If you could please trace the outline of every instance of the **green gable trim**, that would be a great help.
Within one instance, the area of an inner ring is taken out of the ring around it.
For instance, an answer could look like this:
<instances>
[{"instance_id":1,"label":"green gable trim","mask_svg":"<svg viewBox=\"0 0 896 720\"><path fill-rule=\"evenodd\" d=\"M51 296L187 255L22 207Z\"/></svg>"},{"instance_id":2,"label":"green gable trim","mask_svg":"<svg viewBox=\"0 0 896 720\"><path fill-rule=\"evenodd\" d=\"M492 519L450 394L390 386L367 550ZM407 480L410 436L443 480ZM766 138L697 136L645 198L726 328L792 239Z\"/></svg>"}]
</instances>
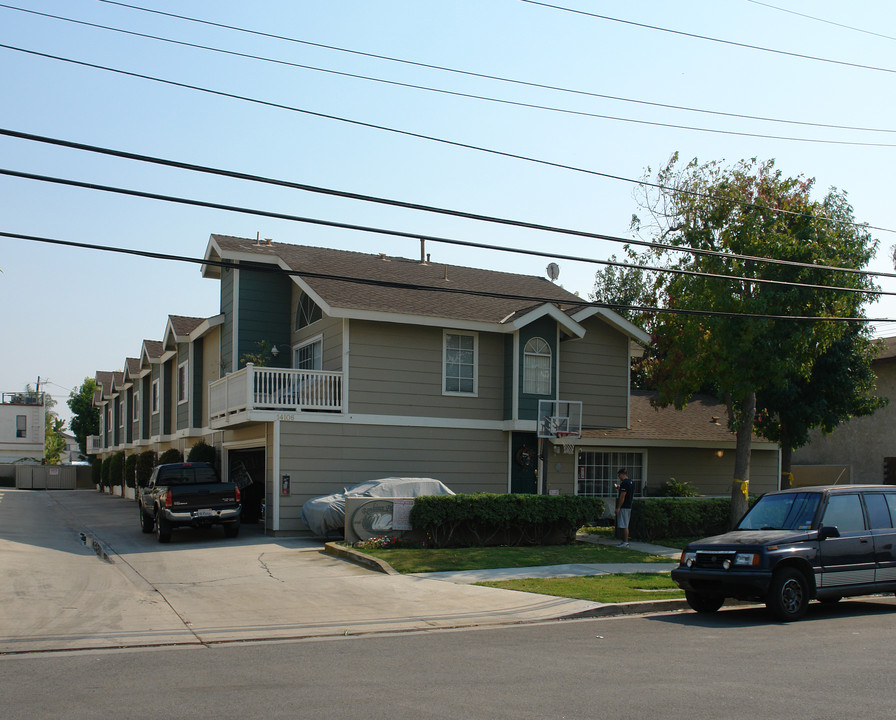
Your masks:
<instances>
[{"instance_id":1,"label":"green gable trim","mask_svg":"<svg viewBox=\"0 0 896 720\"><path fill-rule=\"evenodd\" d=\"M552 317L544 316L524 327L519 330L519 356L516 360L518 364L519 382L517 389L519 396L519 420L537 420L539 399L554 399L556 394L556 385L558 361L557 334L557 323ZM546 395L527 394L523 392L524 351L527 342L534 337L539 337L547 342L551 350L551 392Z\"/></svg>"},{"instance_id":2,"label":"green gable trim","mask_svg":"<svg viewBox=\"0 0 896 720\"><path fill-rule=\"evenodd\" d=\"M289 347L291 332L292 281L288 276L248 270L241 270L239 279L238 316L237 329L238 335L237 354L237 365L242 368L245 364L241 359L248 354L257 354L260 349L258 345L261 340L273 345ZM270 358L268 364L273 367L289 367L291 360L289 352L281 352L277 358Z\"/></svg>"}]
</instances>

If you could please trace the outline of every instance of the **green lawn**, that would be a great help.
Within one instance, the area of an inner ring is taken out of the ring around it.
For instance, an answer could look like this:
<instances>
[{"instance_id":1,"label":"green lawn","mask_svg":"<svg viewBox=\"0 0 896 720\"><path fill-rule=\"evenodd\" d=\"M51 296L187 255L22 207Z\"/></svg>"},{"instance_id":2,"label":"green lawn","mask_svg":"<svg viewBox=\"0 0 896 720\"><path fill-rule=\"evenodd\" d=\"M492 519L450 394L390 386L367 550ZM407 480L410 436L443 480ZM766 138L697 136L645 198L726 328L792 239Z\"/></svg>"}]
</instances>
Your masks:
<instances>
[{"instance_id":1,"label":"green lawn","mask_svg":"<svg viewBox=\"0 0 896 720\"><path fill-rule=\"evenodd\" d=\"M586 543L577 543L570 545L515 547L501 546L493 547L449 548L383 548L369 549L361 547L355 549L383 560L400 573L410 573L537 566L576 563L642 563L671 562L668 558L651 555L624 548Z\"/></svg>"},{"instance_id":2,"label":"green lawn","mask_svg":"<svg viewBox=\"0 0 896 720\"><path fill-rule=\"evenodd\" d=\"M478 585L571 598L603 603L614 603L677 598L683 598L685 593L678 588L666 573L636 573L634 574L552 578L536 578L476 583Z\"/></svg>"}]
</instances>

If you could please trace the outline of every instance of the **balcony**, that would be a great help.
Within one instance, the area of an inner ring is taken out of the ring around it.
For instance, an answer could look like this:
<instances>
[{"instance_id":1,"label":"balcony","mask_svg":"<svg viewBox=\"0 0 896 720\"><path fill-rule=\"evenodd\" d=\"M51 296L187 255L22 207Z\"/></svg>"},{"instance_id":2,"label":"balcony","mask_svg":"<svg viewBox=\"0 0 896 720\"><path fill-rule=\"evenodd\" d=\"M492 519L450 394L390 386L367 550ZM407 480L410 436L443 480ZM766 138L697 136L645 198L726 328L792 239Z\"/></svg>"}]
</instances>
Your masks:
<instances>
[{"instance_id":1,"label":"balcony","mask_svg":"<svg viewBox=\"0 0 896 720\"><path fill-rule=\"evenodd\" d=\"M257 367L250 364L244 368L209 384L209 422L218 424L231 416L252 411L303 412L341 412L343 396L342 388L343 372L333 372Z\"/></svg>"},{"instance_id":2,"label":"balcony","mask_svg":"<svg viewBox=\"0 0 896 720\"><path fill-rule=\"evenodd\" d=\"M86 448L88 456L101 453L104 449L102 436L96 435L91 435L86 438Z\"/></svg>"}]
</instances>

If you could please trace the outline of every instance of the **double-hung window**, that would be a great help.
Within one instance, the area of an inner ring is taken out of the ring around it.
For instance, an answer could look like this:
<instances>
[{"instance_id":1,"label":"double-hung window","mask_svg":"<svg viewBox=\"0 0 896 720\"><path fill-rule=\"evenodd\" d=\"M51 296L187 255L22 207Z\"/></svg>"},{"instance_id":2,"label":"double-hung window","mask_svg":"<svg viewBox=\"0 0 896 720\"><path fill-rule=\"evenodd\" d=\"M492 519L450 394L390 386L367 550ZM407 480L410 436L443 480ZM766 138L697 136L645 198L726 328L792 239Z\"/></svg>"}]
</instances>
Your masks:
<instances>
[{"instance_id":1,"label":"double-hung window","mask_svg":"<svg viewBox=\"0 0 896 720\"><path fill-rule=\"evenodd\" d=\"M179 364L177 370L177 403L179 404L187 402L188 398L188 361Z\"/></svg>"},{"instance_id":2,"label":"double-hung window","mask_svg":"<svg viewBox=\"0 0 896 720\"><path fill-rule=\"evenodd\" d=\"M478 335L474 333L462 333L445 331L443 335L443 394L475 395L478 391Z\"/></svg>"},{"instance_id":3,"label":"double-hung window","mask_svg":"<svg viewBox=\"0 0 896 720\"><path fill-rule=\"evenodd\" d=\"M322 338L319 336L294 348L293 355L293 366L295 369L308 370L322 370Z\"/></svg>"},{"instance_id":4,"label":"double-hung window","mask_svg":"<svg viewBox=\"0 0 896 720\"><path fill-rule=\"evenodd\" d=\"M151 413L156 415L159 411L159 402L160 398L159 389L159 379L152 380L151 389Z\"/></svg>"},{"instance_id":5,"label":"double-hung window","mask_svg":"<svg viewBox=\"0 0 896 720\"><path fill-rule=\"evenodd\" d=\"M523 390L524 394L541 395L552 395L551 373L552 357L550 345L543 338L534 337L529 339L524 348L523 379Z\"/></svg>"},{"instance_id":6,"label":"double-hung window","mask_svg":"<svg viewBox=\"0 0 896 720\"><path fill-rule=\"evenodd\" d=\"M16 415L16 438L27 438L27 415Z\"/></svg>"}]
</instances>

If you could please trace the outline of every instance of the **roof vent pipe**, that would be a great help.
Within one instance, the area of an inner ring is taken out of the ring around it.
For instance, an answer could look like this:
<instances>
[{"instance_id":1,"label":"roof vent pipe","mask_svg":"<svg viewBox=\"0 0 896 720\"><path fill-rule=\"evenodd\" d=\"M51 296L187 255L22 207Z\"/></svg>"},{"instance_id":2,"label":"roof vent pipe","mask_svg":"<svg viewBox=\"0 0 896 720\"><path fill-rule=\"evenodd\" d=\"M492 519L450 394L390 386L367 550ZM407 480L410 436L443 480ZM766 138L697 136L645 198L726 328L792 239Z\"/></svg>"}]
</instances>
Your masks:
<instances>
[{"instance_id":1,"label":"roof vent pipe","mask_svg":"<svg viewBox=\"0 0 896 720\"><path fill-rule=\"evenodd\" d=\"M421 253L420 256L420 264L427 264L427 258L425 252L425 239L421 237L420 242Z\"/></svg>"}]
</instances>

